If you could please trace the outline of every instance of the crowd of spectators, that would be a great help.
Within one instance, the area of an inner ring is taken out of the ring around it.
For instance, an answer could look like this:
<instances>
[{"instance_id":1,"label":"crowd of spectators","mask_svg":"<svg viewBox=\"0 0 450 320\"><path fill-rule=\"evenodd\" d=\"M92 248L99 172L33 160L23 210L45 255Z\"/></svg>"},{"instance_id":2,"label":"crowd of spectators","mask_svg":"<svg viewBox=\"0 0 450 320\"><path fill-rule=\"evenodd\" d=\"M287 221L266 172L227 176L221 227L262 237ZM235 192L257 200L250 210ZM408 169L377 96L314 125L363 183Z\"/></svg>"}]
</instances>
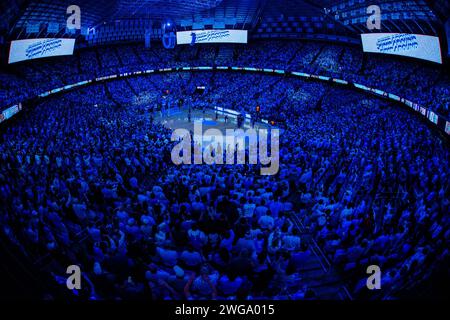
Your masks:
<instances>
[{"instance_id":1,"label":"crowd of spectators","mask_svg":"<svg viewBox=\"0 0 450 320\"><path fill-rule=\"evenodd\" d=\"M43 255L53 262L45 267L60 284L65 286L65 268L73 263L81 266L87 285L78 295L92 299L309 299L320 298L320 294L304 282L301 267L311 253L303 234L292 221L291 216L297 216L344 279L355 298L365 294L366 267L371 264L379 265L387 276L382 285L393 294L426 279L439 266L448 262L450 234L449 221L449 146L408 111L362 94L310 81L274 76L220 72L182 73L137 77L94 85L43 101L0 128L0 224L2 231L26 253L41 260ZM259 104L263 118L275 120L284 130L280 138L280 170L276 176L261 176L257 166L175 166L171 160L171 132L153 119L152 111L160 102L175 108L179 104L184 107L220 106L252 114ZM151 58L141 58L132 50L120 57L120 61L141 61L151 64ZM320 58L322 66L331 67L330 58ZM203 95L195 92L199 85L207 87Z\"/></svg>"}]
</instances>

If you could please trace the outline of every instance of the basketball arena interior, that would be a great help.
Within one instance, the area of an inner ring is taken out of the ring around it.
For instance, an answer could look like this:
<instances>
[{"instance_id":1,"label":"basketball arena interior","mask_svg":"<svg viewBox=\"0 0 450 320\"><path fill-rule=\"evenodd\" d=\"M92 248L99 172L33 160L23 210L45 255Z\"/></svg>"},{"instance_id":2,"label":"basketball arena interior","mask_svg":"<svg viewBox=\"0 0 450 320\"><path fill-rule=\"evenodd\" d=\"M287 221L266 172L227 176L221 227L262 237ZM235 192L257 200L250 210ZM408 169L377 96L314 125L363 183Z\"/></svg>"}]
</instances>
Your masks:
<instances>
[{"instance_id":1,"label":"basketball arena interior","mask_svg":"<svg viewBox=\"0 0 450 320\"><path fill-rule=\"evenodd\" d=\"M0 9L0 245L1 300L13 299L82 301L99 300L196 301L200 300L241 301L312 300L367 301L447 298L450 286L449 153L450 118L449 103L449 2L445 0L216 0L205 1L157 0L1 0Z\"/></svg>"}]
</instances>

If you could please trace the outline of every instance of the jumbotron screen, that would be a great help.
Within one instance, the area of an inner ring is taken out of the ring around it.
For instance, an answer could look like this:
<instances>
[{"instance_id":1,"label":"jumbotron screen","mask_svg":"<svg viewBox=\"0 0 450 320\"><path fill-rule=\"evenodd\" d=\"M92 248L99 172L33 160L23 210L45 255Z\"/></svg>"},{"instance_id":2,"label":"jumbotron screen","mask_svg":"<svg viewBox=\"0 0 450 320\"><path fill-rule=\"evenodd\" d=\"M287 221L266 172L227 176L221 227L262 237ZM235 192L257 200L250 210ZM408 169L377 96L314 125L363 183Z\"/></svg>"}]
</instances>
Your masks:
<instances>
[{"instance_id":1,"label":"jumbotron screen","mask_svg":"<svg viewBox=\"0 0 450 320\"><path fill-rule=\"evenodd\" d=\"M41 38L37 39L29 39L12 41L11 43L8 63L10 64L22 61L35 59L55 56L72 55L74 50L75 39L42 38Z\"/></svg>"}]
</instances>

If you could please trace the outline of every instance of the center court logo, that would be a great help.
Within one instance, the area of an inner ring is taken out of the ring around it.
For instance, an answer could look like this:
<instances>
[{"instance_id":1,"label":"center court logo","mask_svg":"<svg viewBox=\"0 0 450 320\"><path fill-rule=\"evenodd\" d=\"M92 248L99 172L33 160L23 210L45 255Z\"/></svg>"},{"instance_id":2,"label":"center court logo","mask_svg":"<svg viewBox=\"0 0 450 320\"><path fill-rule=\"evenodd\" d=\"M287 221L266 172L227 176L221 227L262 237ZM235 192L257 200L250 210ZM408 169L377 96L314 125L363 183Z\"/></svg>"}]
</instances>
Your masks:
<instances>
[{"instance_id":1,"label":"center court logo","mask_svg":"<svg viewBox=\"0 0 450 320\"><path fill-rule=\"evenodd\" d=\"M246 155L248 149L248 164L254 165L261 164L260 171L261 175L274 175L278 173L279 167L279 136L280 134L278 129L257 129L249 129L245 131L242 129L226 129L225 137L220 129L209 129L203 132L203 126L201 121L194 122L194 134L192 138L190 130L182 128L174 130L170 141L178 141L171 152L171 158L173 163L177 165L186 164L191 165L193 152L194 164L221 165L232 165L236 164L241 165L246 164ZM268 153L270 146L270 156Z\"/></svg>"}]
</instances>

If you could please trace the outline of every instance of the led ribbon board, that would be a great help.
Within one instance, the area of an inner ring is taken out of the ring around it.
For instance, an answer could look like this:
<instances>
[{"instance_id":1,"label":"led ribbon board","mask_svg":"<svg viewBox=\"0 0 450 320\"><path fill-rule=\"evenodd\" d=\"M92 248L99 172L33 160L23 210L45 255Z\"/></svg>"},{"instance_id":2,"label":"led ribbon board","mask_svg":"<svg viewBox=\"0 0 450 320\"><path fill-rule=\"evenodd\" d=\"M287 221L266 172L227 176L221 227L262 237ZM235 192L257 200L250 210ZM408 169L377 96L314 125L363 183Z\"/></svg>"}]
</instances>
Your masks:
<instances>
[{"instance_id":1,"label":"led ribbon board","mask_svg":"<svg viewBox=\"0 0 450 320\"><path fill-rule=\"evenodd\" d=\"M437 37L424 35L414 34L380 33L371 33L369 34L361 34L361 38L364 52L389 54L405 56L420 59L426 60L442 64L442 59L439 38Z\"/></svg>"}]
</instances>

